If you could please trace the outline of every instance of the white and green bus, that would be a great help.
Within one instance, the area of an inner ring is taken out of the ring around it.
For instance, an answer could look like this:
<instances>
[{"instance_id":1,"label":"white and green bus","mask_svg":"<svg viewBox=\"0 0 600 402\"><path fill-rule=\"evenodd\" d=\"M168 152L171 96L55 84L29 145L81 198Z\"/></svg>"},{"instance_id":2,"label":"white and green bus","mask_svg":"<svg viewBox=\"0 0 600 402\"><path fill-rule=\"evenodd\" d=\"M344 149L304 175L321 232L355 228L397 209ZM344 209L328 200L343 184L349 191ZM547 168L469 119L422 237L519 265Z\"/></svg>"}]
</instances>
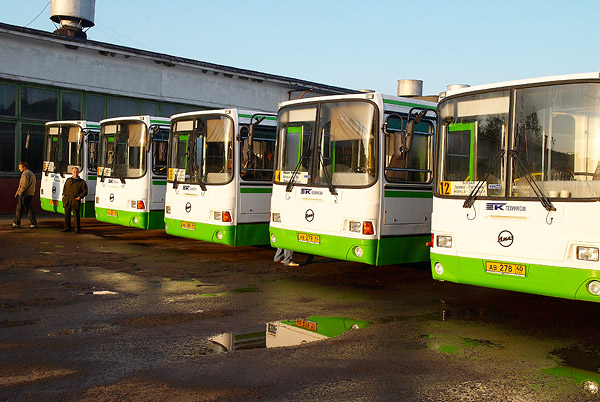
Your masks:
<instances>
[{"instance_id":1,"label":"white and green bus","mask_svg":"<svg viewBox=\"0 0 600 402\"><path fill-rule=\"evenodd\" d=\"M41 183L40 184L40 198L42 210L64 214L64 209L62 201L62 192L65 181L70 178L73 167L78 167L80 171L79 176L87 182L89 190L86 202L82 203L80 213L82 217L94 217L94 199L96 183L98 136L100 124L96 122L84 121L55 121L45 123L45 137L44 158Z\"/></svg>"},{"instance_id":2,"label":"white and green bus","mask_svg":"<svg viewBox=\"0 0 600 402\"><path fill-rule=\"evenodd\" d=\"M168 152L169 118L145 116L130 116L102 120L99 141L99 156L95 203L96 219L100 221L144 229L164 229L164 207Z\"/></svg>"},{"instance_id":3,"label":"white and green bus","mask_svg":"<svg viewBox=\"0 0 600 402\"><path fill-rule=\"evenodd\" d=\"M275 144L276 116L261 112L230 109L184 113L172 116L169 147L168 176L165 210L165 227L167 234L235 246L269 244L269 211L272 188L273 166L273 156Z\"/></svg>"},{"instance_id":4,"label":"white and green bus","mask_svg":"<svg viewBox=\"0 0 600 402\"><path fill-rule=\"evenodd\" d=\"M514 81L449 91L439 106L436 182L433 207L431 260L433 277L440 280L578 300L600 301L600 234L598 230L600 201L600 72Z\"/></svg>"},{"instance_id":5,"label":"white and green bus","mask_svg":"<svg viewBox=\"0 0 600 402\"><path fill-rule=\"evenodd\" d=\"M424 261L429 260L430 220L432 200L433 151L436 103L415 99L381 95L375 91L359 94L319 97L283 102L279 109L274 185L271 206L270 238L272 246L300 252L375 265Z\"/></svg>"}]
</instances>

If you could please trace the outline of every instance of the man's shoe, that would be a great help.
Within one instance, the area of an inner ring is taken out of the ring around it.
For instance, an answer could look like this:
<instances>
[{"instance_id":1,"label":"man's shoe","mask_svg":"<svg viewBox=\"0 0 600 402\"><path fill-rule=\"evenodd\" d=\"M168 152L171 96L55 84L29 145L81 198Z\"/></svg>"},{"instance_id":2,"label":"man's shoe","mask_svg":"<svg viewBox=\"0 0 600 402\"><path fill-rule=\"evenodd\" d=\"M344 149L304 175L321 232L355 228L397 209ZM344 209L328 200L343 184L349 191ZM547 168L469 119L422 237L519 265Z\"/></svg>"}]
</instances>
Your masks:
<instances>
[{"instance_id":1,"label":"man's shoe","mask_svg":"<svg viewBox=\"0 0 600 402\"><path fill-rule=\"evenodd\" d=\"M81 229L77 229L73 232L78 233L82 232L81 231Z\"/></svg>"},{"instance_id":2,"label":"man's shoe","mask_svg":"<svg viewBox=\"0 0 600 402\"><path fill-rule=\"evenodd\" d=\"M72 229L65 228L59 231L62 232L70 232L71 230Z\"/></svg>"},{"instance_id":3,"label":"man's shoe","mask_svg":"<svg viewBox=\"0 0 600 402\"><path fill-rule=\"evenodd\" d=\"M29 229L37 229L40 228L36 225L31 225L30 224Z\"/></svg>"},{"instance_id":4,"label":"man's shoe","mask_svg":"<svg viewBox=\"0 0 600 402\"><path fill-rule=\"evenodd\" d=\"M289 264L284 264L285 266L292 267L298 267L299 265L299 264L292 261L293 262L287 263Z\"/></svg>"},{"instance_id":5,"label":"man's shoe","mask_svg":"<svg viewBox=\"0 0 600 402\"><path fill-rule=\"evenodd\" d=\"M14 223L12 223L11 228L13 229L20 228L20 226Z\"/></svg>"}]
</instances>

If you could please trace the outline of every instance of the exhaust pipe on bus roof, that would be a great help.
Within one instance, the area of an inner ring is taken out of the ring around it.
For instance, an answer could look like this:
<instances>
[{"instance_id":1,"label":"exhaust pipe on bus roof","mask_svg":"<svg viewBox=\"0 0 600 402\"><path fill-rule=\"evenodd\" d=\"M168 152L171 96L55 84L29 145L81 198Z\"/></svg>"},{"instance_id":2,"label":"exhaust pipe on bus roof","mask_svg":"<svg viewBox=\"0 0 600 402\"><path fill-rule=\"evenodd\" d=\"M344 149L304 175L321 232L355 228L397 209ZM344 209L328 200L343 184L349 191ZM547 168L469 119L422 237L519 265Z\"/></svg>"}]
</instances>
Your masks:
<instances>
[{"instance_id":1,"label":"exhaust pipe on bus roof","mask_svg":"<svg viewBox=\"0 0 600 402\"><path fill-rule=\"evenodd\" d=\"M443 92L440 92L438 97L438 101L446 97L448 92L456 90L470 87L470 85L466 84L449 84L451 85L447 85L447 90Z\"/></svg>"},{"instance_id":2,"label":"exhaust pipe on bus roof","mask_svg":"<svg viewBox=\"0 0 600 402\"><path fill-rule=\"evenodd\" d=\"M418 97L422 96L423 90L423 81L414 79L406 79L402 80L398 80L397 92L397 96L402 97Z\"/></svg>"}]
</instances>

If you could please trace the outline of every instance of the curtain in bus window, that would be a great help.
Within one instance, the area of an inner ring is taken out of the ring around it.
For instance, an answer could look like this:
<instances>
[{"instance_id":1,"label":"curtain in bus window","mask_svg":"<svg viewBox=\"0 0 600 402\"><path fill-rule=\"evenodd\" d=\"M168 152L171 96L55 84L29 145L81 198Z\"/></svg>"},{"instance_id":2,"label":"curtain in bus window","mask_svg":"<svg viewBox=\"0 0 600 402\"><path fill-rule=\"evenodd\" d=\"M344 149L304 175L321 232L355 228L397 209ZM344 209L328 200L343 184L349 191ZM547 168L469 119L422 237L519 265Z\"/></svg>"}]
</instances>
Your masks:
<instances>
[{"instance_id":1,"label":"curtain in bus window","mask_svg":"<svg viewBox=\"0 0 600 402\"><path fill-rule=\"evenodd\" d=\"M142 144L143 135L145 126L141 124L132 124L128 126L128 147L140 147Z\"/></svg>"}]
</instances>

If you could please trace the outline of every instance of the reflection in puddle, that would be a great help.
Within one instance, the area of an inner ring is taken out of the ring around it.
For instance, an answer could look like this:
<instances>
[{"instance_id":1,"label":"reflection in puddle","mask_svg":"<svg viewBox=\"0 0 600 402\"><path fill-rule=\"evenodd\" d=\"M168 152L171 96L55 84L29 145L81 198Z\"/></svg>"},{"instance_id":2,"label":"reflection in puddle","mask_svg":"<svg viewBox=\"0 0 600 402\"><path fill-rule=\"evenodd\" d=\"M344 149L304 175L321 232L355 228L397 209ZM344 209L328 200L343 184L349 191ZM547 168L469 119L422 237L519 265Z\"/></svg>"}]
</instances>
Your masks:
<instances>
[{"instance_id":1,"label":"reflection in puddle","mask_svg":"<svg viewBox=\"0 0 600 402\"><path fill-rule=\"evenodd\" d=\"M348 330L368 327L370 322L342 317L311 316L307 319L301 319L271 322L263 326L258 326L242 332L221 334L210 338L207 347L213 352L219 353L247 349L282 347L293 346L325 339L341 335Z\"/></svg>"},{"instance_id":2,"label":"reflection in puddle","mask_svg":"<svg viewBox=\"0 0 600 402\"><path fill-rule=\"evenodd\" d=\"M600 364L597 354L583 351L573 347L554 350L551 354L560 358L562 365L560 366L541 370L545 373L560 377L569 378L582 385L584 390L593 394L597 394L599 390L600 378L599 368Z\"/></svg>"}]
</instances>

